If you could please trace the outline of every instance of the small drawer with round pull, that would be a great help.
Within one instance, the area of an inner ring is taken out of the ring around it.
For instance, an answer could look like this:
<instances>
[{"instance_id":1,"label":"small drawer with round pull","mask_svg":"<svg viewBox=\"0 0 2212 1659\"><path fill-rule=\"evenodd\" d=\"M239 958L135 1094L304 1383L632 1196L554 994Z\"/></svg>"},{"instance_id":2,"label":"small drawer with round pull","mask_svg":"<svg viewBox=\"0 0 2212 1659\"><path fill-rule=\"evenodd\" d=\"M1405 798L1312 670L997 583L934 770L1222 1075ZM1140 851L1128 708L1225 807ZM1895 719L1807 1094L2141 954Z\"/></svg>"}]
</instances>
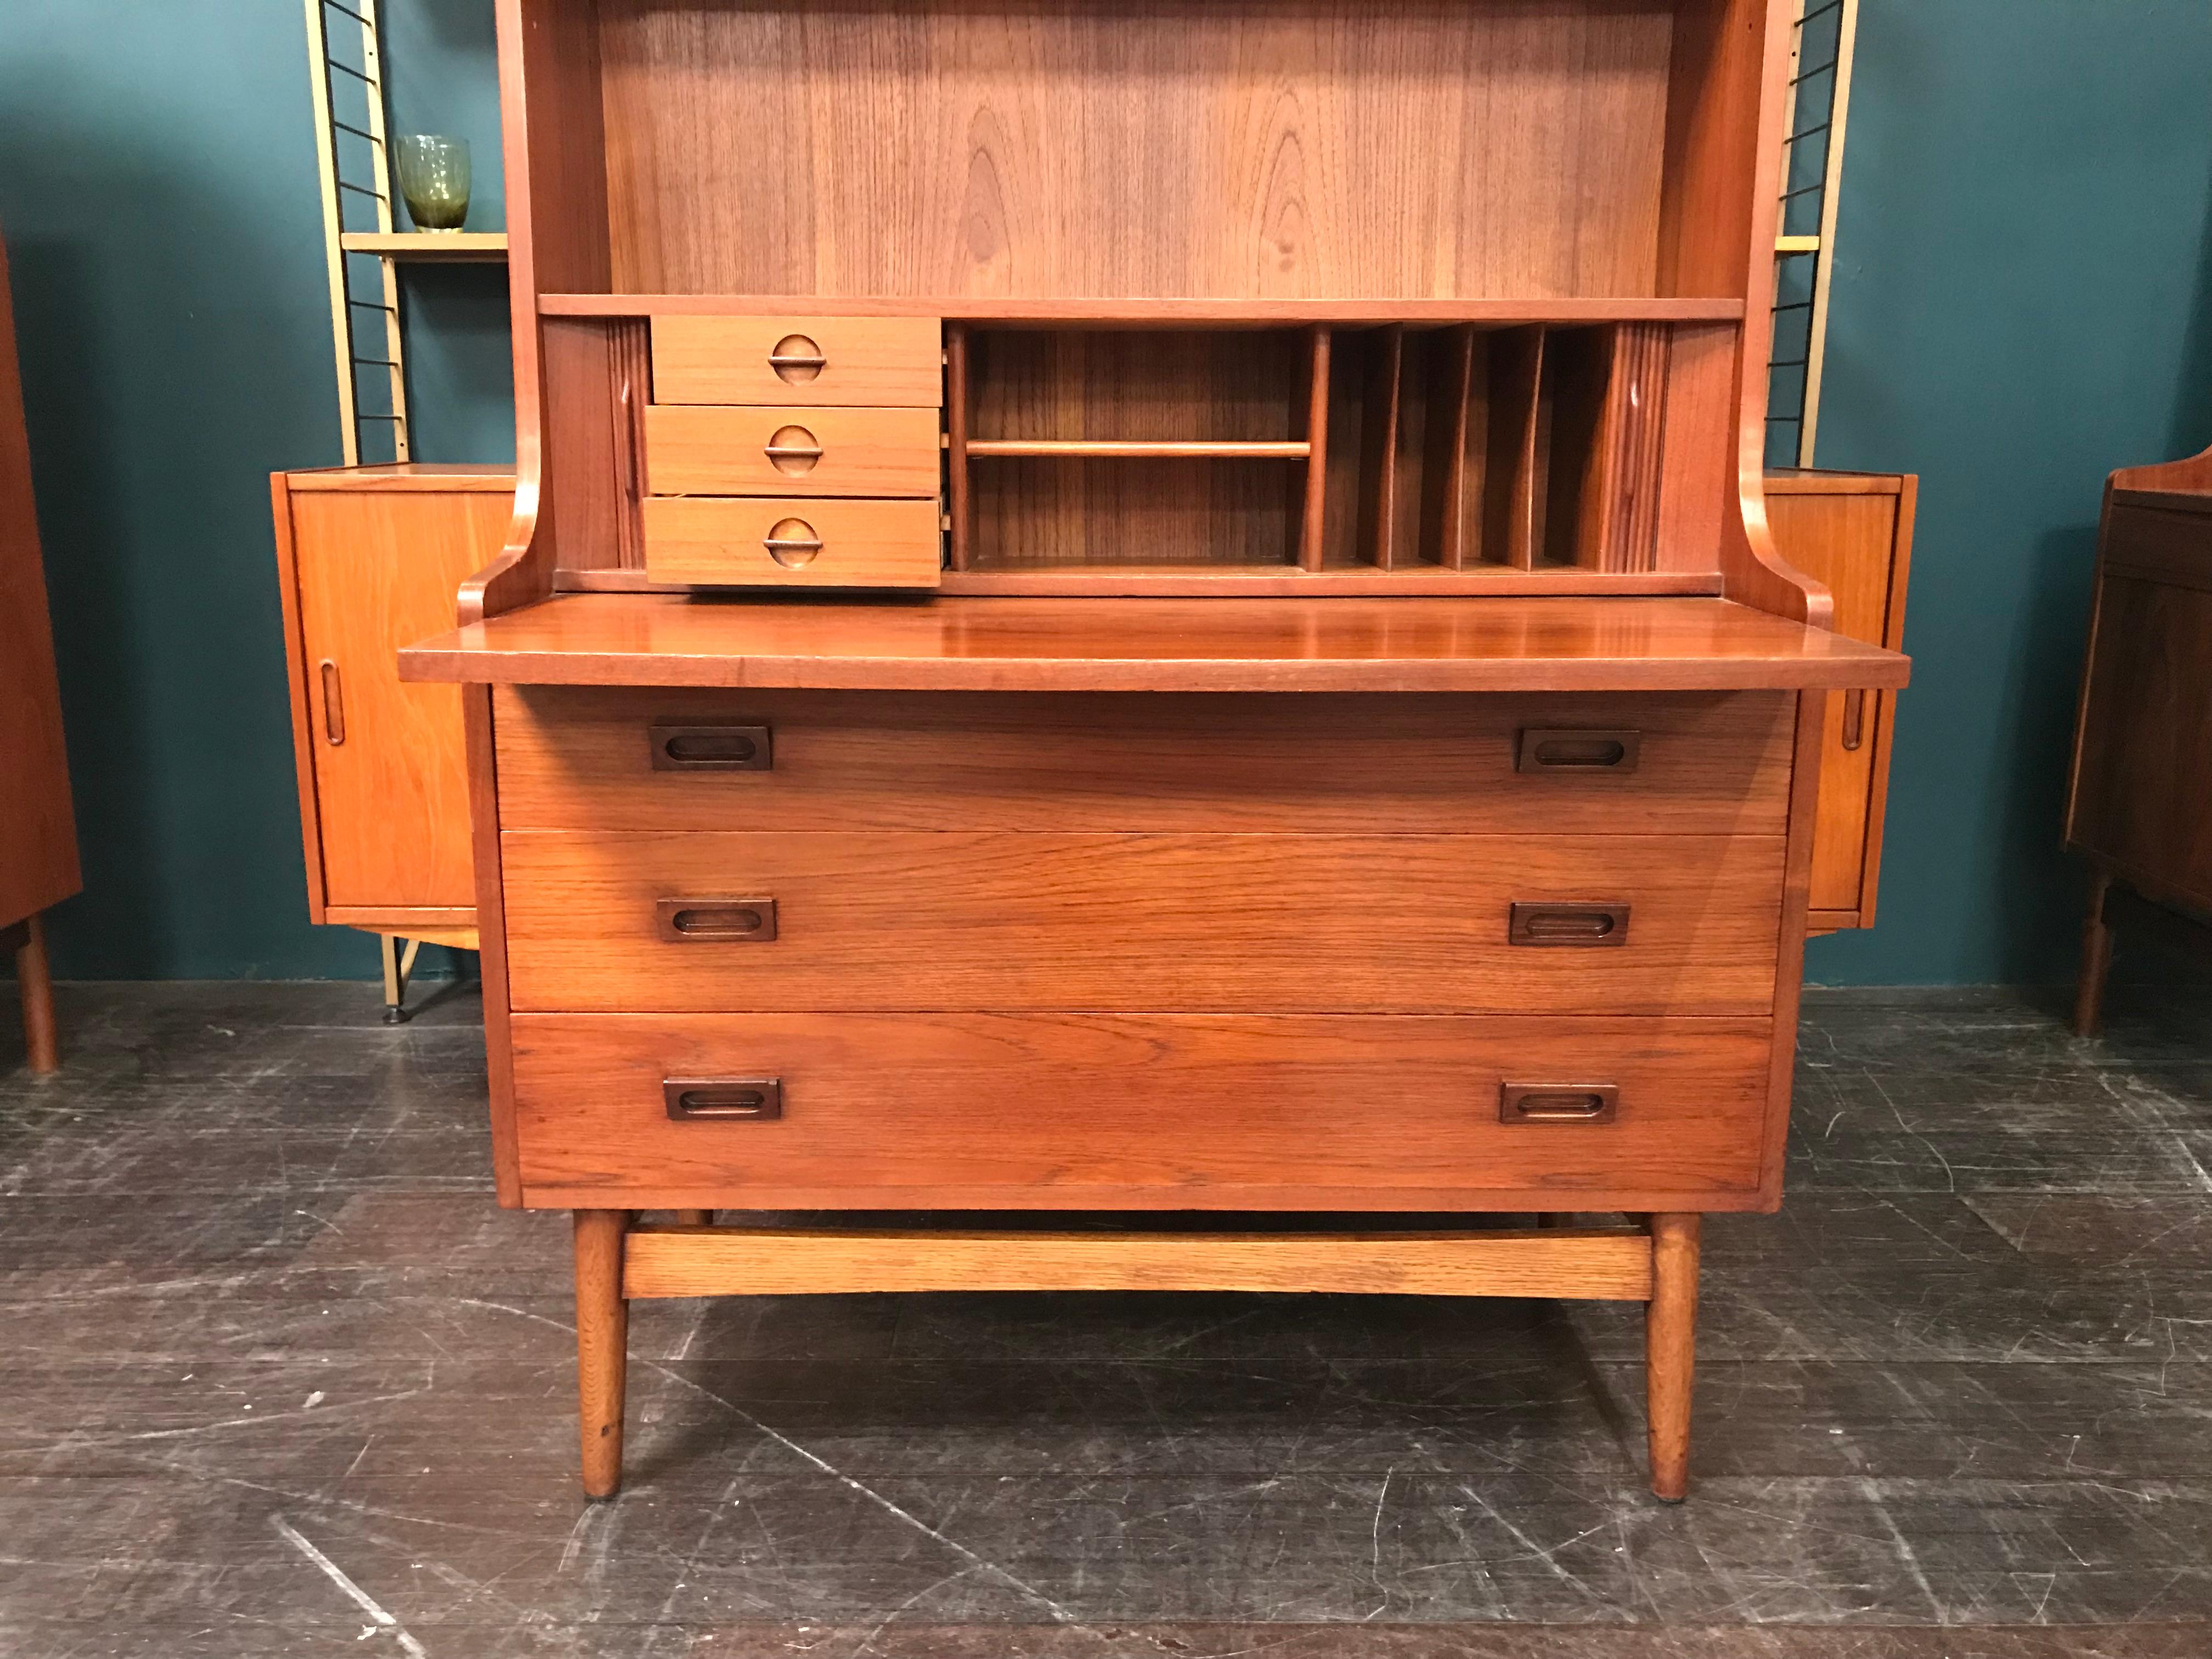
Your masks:
<instances>
[{"instance_id":1,"label":"small drawer with round pull","mask_svg":"<svg viewBox=\"0 0 2212 1659\"><path fill-rule=\"evenodd\" d=\"M915 588L936 586L941 566L941 538L934 500L889 501L701 497L650 497L642 503L646 574L653 581L698 586Z\"/></svg>"},{"instance_id":2,"label":"small drawer with round pull","mask_svg":"<svg viewBox=\"0 0 2212 1659\"><path fill-rule=\"evenodd\" d=\"M943 402L942 327L935 318L665 316L653 319L651 333L654 402L667 404L775 404L936 408Z\"/></svg>"},{"instance_id":3,"label":"small drawer with round pull","mask_svg":"<svg viewBox=\"0 0 2212 1659\"><path fill-rule=\"evenodd\" d=\"M933 409L887 408L655 406L644 410L645 489L652 495L793 495L938 498L940 481L940 416Z\"/></svg>"}]
</instances>

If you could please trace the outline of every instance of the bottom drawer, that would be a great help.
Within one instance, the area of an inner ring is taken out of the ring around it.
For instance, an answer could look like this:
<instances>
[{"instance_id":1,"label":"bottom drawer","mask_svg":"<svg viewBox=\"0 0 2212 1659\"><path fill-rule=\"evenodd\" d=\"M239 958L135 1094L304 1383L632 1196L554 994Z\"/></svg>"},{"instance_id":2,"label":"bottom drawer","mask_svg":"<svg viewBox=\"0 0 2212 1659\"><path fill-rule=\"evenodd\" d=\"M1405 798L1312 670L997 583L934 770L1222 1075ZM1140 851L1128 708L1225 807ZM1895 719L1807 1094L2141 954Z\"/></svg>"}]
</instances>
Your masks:
<instances>
[{"instance_id":1,"label":"bottom drawer","mask_svg":"<svg viewBox=\"0 0 2212 1659\"><path fill-rule=\"evenodd\" d=\"M693 497L649 497L641 505L646 574L652 581L701 585L859 587L933 587L939 585L941 558L939 508L935 500Z\"/></svg>"},{"instance_id":2,"label":"bottom drawer","mask_svg":"<svg viewBox=\"0 0 2212 1659\"><path fill-rule=\"evenodd\" d=\"M517 1015L511 1023L521 1180L530 1204L575 1207L1505 1210L1754 1208L1759 1182L1771 1030L1768 1020L1238 1015L774 1013L687 1015ZM671 1099L687 1095L692 1107L747 1115L678 1119ZM1509 1094L1527 1113L1504 1120Z\"/></svg>"}]
</instances>

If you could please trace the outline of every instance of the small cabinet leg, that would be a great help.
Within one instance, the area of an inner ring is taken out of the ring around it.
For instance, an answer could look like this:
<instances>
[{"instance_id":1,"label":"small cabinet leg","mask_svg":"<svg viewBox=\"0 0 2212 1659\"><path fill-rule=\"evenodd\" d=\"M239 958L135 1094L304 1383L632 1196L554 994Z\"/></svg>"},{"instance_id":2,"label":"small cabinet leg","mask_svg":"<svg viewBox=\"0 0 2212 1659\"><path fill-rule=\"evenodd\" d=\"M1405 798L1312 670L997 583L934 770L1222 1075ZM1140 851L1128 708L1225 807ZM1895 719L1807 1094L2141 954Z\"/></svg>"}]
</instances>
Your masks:
<instances>
[{"instance_id":1,"label":"small cabinet leg","mask_svg":"<svg viewBox=\"0 0 2212 1659\"><path fill-rule=\"evenodd\" d=\"M17 978L21 1003L29 1069L34 1073L51 1074L59 1070L59 1049L50 969L41 916L34 914L25 922L25 939L15 952Z\"/></svg>"},{"instance_id":2,"label":"small cabinet leg","mask_svg":"<svg viewBox=\"0 0 2212 1659\"><path fill-rule=\"evenodd\" d=\"M411 954L403 960L400 939L391 934L380 934L385 995L384 1024L393 1024L404 1023L411 1017L404 1004L408 971L411 965Z\"/></svg>"},{"instance_id":3,"label":"small cabinet leg","mask_svg":"<svg viewBox=\"0 0 2212 1659\"><path fill-rule=\"evenodd\" d=\"M2078 1037L2094 1037L2100 1030L2106 985L2110 968L2112 937L2106 913L2113 882L2109 872L2100 867L2094 872L2082 930L2082 943L2072 1028Z\"/></svg>"},{"instance_id":4,"label":"small cabinet leg","mask_svg":"<svg viewBox=\"0 0 2212 1659\"><path fill-rule=\"evenodd\" d=\"M714 1211L704 1209L689 1209L672 1212L675 1224L707 1226L714 1224Z\"/></svg>"},{"instance_id":5,"label":"small cabinet leg","mask_svg":"<svg viewBox=\"0 0 2212 1659\"><path fill-rule=\"evenodd\" d=\"M576 1210L574 1216L582 1486L592 1499L612 1498L620 1487L627 1358L627 1305L622 1286L623 1239L632 1218L629 1212L616 1210Z\"/></svg>"},{"instance_id":6,"label":"small cabinet leg","mask_svg":"<svg viewBox=\"0 0 2212 1659\"><path fill-rule=\"evenodd\" d=\"M1695 1213L1662 1213L1651 1216L1654 1277L1653 1295L1647 1310L1647 1414L1652 1491L1663 1502L1680 1502L1686 1497L1694 1357L1701 1217Z\"/></svg>"}]
</instances>

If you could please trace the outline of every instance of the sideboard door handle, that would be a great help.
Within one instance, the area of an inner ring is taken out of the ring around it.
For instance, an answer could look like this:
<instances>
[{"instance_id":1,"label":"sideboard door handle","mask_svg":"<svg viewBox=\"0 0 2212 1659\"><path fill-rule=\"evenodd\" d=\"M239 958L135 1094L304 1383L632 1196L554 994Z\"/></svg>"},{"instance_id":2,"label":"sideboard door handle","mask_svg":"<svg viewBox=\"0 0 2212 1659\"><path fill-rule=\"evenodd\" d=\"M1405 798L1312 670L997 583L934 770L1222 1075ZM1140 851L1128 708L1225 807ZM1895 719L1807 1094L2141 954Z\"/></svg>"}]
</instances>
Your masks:
<instances>
[{"instance_id":1,"label":"sideboard door handle","mask_svg":"<svg viewBox=\"0 0 2212 1659\"><path fill-rule=\"evenodd\" d=\"M319 665L325 741L333 747L342 744L346 738L340 669L333 659L324 659Z\"/></svg>"},{"instance_id":2,"label":"sideboard door handle","mask_svg":"<svg viewBox=\"0 0 2212 1659\"><path fill-rule=\"evenodd\" d=\"M1506 1083L1502 1084L1499 1113L1501 1121L1509 1124L1592 1123L1610 1121L1617 1115L1620 1086L1609 1084Z\"/></svg>"},{"instance_id":3,"label":"sideboard door handle","mask_svg":"<svg viewBox=\"0 0 2212 1659\"><path fill-rule=\"evenodd\" d=\"M1845 693L1842 721L1842 746L1847 751L1856 751L1863 744L1865 692L1863 689L1854 689Z\"/></svg>"},{"instance_id":4,"label":"sideboard door handle","mask_svg":"<svg viewBox=\"0 0 2212 1659\"><path fill-rule=\"evenodd\" d=\"M685 771L740 771L772 769L772 730L765 725L738 725L653 723L649 729L651 767L655 770Z\"/></svg>"},{"instance_id":5,"label":"sideboard door handle","mask_svg":"<svg viewBox=\"0 0 2212 1659\"><path fill-rule=\"evenodd\" d=\"M1624 902L1514 902L1510 908L1508 943L1516 945L1586 946L1619 946L1626 944L1632 907Z\"/></svg>"},{"instance_id":6,"label":"sideboard door handle","mask_svg":"<svg viewBox=\"0 0 2212 1659\"><path fill-rule=\"evenodd\" d=\"M666 1079L664 1083L664 1100L668 1118L681 1121L764 1121L781 1119L782 1113L781 1079L776 1078L724 1079Z\"/></svg>"},{"instance_id":7,"label":"sideboard door handle","mask_svg":"<svg viewBox=\"0 0 2212 1659\"><path fill-rule=\"evenodd\" d=\"M1523 728L1517 733L1516 769L1522 774L1624 775L1637 771L1640 750L1640 731L1623 729L1594 730L1553 728Z\"/></svg>"},{"instance_id":8,"label":"sideboard door handle","mask_svg":"<svg viewBox=\"0 0 2212 1659\"><path fill-rule=\"evenodd\" d=\"M667 942L769 942L777 938L776 901L772 898L672 898L656 901L655 912L658 935Z\"/></svg>"}]
</instances>

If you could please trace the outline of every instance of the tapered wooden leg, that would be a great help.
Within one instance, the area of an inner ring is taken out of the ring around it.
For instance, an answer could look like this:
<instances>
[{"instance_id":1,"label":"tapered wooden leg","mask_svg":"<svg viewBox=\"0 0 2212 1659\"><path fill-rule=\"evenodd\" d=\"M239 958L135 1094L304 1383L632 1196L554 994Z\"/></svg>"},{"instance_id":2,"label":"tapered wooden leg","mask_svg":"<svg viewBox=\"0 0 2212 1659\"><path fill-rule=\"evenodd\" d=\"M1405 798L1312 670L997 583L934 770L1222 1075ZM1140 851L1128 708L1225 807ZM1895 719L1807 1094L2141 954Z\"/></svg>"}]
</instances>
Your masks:
<instances>
[{"instance_id":1,"label":"tapered wooden leg","mask_svg":"<svg viewBox=\"0 0 2212 1659\"><path fill-rule=\"evenodd\" d=\"M41 916L33 915L26 920L26 939L16 951L16 972L21 1002L29 1069L35 1073L50 1074L59 1070L59 1049L49 964Z\"/></svg>"},{"instance_id":2,"label":"tapered wooden leg","mask_svg":"<svg viewBox=\"0 0 2212 1659\"><path fill-rule=\"evenodd\" d=\"M1655 1495L1667 1502L1680 1502L1687 1493L1701 1217L1696 1213L1660 1213L1650 1217L1655 1269L1653 1295L1647 1310L1647 1410L1651 1485Z\"/></svg>"},{"instance_id":3,"label":"tapered wooden leg","mask_svg":"<svg viewBox=\"0 0 2212 1659\"><path fill-rule=\"evenodd\" d=\"M672 1212L676 1225L713 1225L714 1212L711 1210L695 1209L691 1210L678 1210Z\"/></svg>"},{"instance_id":4,"label":"tapered wooden leg","mask_svg":"<svg viewBox=\"0 0 2212 1659\"><path fill-rule=\"evenodd\" d=\"M2106 913L2113 880L2109 872L2100 866L2094 872L2084 921L2073 1028L2076 1036L2093 1037L2099 1033L2106 980L2110 968L2112 937Z\"/></svg>"},{"instance_id":5,"label":"tapered wooden leg","mask_svg":"<svg viewBox=\"0 0 2212 1659\"><path fill-rule=\"evenodd\" d=\"M588 1497L599 1500L614 1497L621 1482L627 1351L627 1304L622 1289L623 1238L633 1218L629 1211L580 1209L574 1213L582 1484Z\"/></svg>"}]
</instances>

